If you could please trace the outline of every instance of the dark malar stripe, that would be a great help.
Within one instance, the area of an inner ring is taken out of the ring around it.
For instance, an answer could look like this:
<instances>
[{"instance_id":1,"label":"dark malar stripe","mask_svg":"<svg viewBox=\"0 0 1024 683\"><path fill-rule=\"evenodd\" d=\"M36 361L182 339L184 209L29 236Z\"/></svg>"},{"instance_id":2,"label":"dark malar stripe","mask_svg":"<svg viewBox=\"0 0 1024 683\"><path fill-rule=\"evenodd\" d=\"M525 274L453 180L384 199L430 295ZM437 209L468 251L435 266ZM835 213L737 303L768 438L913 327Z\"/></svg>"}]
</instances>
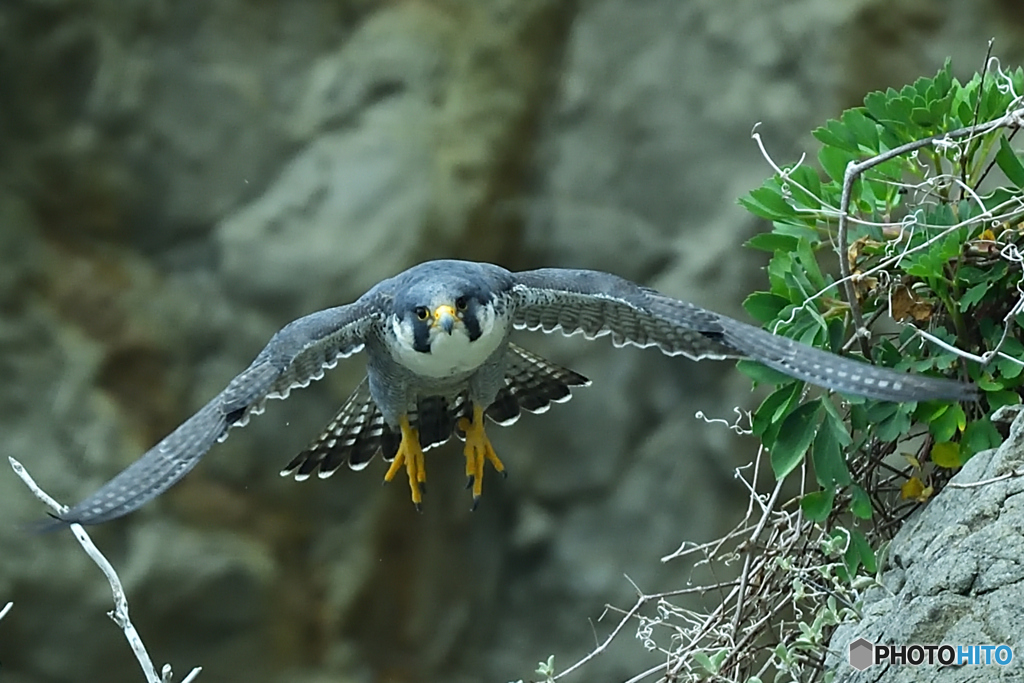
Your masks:
<instances>
[{"instance_id":1,"label":"dark malar stripe","mask_svg":"<svg viewBox=\"0 0 1024 683\"><path fill-rule=\"evenodd\" d=\"M416 321L414 324L414 332L413 347L415 351L422 353L431 353L430 342L430 327L426 322Z\"/></svg>"},{"instance_id":2,"label":"dark malar stripe","mask_svg":"<svg viewBox=\"0 0 1024 683\"><path fill-rule=\"evenodd\" d=\"M480 323L477 314L477 306L473 306L467 313L463 315L463 322L467 330L470 342L476 341L482 334Z\"/></svg>"}]
</instances>

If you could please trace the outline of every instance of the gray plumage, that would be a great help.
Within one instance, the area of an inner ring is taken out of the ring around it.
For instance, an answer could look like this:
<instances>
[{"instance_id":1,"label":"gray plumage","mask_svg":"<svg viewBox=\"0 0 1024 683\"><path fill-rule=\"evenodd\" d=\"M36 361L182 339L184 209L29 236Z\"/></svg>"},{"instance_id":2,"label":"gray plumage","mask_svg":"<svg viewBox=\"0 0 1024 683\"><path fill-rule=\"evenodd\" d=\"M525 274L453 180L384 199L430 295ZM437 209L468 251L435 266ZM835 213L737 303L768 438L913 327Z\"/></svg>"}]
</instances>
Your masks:
<instances>
[{"instance_id":1,"label":"gray plumage","mask_svg":"<svg viewBox=\"0 0 1024 683\"><path fill-rule=\"evenodd\" d=\"M667 296L607 273L580 270L546 269L514 273L490 264L446 260L423 263L378 284L355 302L302 317L279 330L251 364L204 407L99 490L63 514L52 525L71 523L94 524L126 515L163 492L191 470L212 446L261 411L267 398L286 398L293 388L304 387L345 358L364 349L368 355L368 376L324 431L281 474L328 476L345 462L358 470L380 450L386 459L395 456L400 438L397 421L405 415L418 429L423 448L447 441L475 404L500 425L515 421L521 409L540 413L553 402L569 399L569 387L587 384L586 379L509 343L512 328L610 337L614 345L657 346L664 354L700 359L750 358L791 376L839 392L892 401L975 398L975 386L955 381L897 372L831 354ZM447 320L428 321L439 310Z\"/></svg>"},{"instance_id":2,"label":"gray plumage","mask_svg":"<svg viewBox=\"0 0 1024 683\"><path fill-rule=\"evenodd\" d=\"M319 478L328 478L344 464L355 470L362 470L379 451L386 462L392 461L399 447L400 434L387 423L369 392L368 380L364 379L324 430L279 473L283 476L292 476L301 481L316 473ZM523 411L534 413L545 413L552 404L571 399L571 388L591 384L587 378L573 371L555 364L509 342L506 357L505 384L484 413L490 420L501 426L508 426L516 422ZM409 413L410 422L418 430L421 447L425 450L447 442L454 435L457 418L469 416L470 401L466 390L453 397L432 396L419 401L415 410Z\"/></svg>"}]
</instances>

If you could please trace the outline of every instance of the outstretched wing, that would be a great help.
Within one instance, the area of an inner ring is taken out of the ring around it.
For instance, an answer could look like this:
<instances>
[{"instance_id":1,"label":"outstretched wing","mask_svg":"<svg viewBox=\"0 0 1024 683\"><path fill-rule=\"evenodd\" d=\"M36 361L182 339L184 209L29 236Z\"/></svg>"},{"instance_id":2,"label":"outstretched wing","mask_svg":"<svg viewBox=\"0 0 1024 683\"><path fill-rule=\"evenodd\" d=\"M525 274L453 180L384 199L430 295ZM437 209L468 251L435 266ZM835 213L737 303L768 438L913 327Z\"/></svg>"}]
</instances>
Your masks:
<instances>
[{"instance_id":1,"label":"outstretched wing","mask_svg":"<svg viewBox=\"0 0 1024 683\"><path fill-rule=\"evenodd\" d=\"M132 464L90 496L59 516L50 526L74 523L95 524L125 515L161 494L191 470L214 444L225 439L231 426L245 426L251 414L260 414L267 398L285 398L292 389L306 386L312 381L322 378L326 369L334 367L339 360L360 351L381 310L368 295L352 304L324 310L296 320L278 332L247 369L234 378L222 392Z\"/></svg>"},{"instance_id":2,"label":"outstretched wing","mask_svg":"<svg viewBox=\"0 0 1024 683\"><path fill-rule=\"evenodd\" d=\"M512 292L515 309L513 324L518 328L550 332L558 329L568 335L579 332L591 338L610 334L615 345L656 346L669 355L684 355L696 360L707 358L749 358L795 378L844 393L897 402L936 399L970 399L976 397L976 388L971 384L938 378L908 374L870 365L823 351L660 293L607 273L580 270L542 269L516 273Z\"/></svg>"}]
</instances>

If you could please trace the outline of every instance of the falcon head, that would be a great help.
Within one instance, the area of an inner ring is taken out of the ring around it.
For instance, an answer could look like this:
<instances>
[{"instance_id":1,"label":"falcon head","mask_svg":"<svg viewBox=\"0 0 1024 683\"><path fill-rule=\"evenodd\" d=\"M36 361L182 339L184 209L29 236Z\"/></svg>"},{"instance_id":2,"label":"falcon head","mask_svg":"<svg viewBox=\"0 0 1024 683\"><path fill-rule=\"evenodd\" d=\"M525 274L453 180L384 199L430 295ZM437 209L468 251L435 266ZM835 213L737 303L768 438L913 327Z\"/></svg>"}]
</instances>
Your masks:
<instances>
[{"instance_id":1,"label":"falcon head","mask_svg":"<svg viewBox=\"0 0 1024 683\"><path fill-rule=\"evenodd\" d=\"M493 293L483 284L464 277L454 277L449 274L438 273L426 275L398 292L394 300L392 324L398 344L406 350L422 354L438 353L444 347L461 347L474 346L482 338L489 339L496 330L496 316ZM503 329L497 336L499 340L505 337Z\"/></svg>"}]
</instances>

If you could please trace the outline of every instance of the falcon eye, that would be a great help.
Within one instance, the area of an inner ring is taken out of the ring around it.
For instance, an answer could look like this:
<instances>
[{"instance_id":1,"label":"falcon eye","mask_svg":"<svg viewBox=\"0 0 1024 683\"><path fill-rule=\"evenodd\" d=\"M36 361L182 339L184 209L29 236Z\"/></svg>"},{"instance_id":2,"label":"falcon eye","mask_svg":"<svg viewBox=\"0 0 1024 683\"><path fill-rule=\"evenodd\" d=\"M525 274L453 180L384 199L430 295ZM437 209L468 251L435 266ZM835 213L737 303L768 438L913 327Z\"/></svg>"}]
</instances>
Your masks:
<instances>
[{"instance_id":1,"label":"falcon eye","mask_svg":"<svg viewBox=\"0 0 1024 683\"><path fill-rule=\"evenodd\" d=\"M468 304L467 300L465 296L459 296L455 301L456 308L460 311L466 311Z\"/></svg>"},{"instance_id":2,"label":"falcon eye","mask_svg":"<svg viewBox=\"0 0 1024 683\"><path fill-rule=\"evenodd\" d=\"M426 307L421 306L414 308L414 312L417 318L421 321L425 321L429 316L429 311Z\"/></svg>"}]
</instances>

